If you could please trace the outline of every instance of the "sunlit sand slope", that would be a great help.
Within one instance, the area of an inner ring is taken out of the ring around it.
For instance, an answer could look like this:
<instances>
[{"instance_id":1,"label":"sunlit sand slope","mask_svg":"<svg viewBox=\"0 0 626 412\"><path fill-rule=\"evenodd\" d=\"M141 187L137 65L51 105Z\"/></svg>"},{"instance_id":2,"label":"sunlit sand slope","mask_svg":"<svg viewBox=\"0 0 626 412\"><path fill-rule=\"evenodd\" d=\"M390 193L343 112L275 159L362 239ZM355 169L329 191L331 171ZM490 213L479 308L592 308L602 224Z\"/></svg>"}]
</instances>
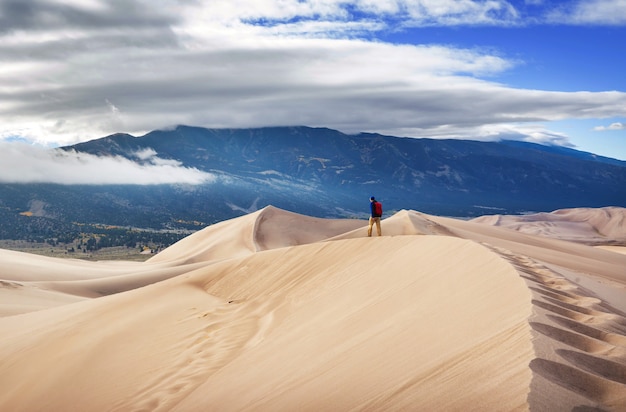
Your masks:
<instances>
[{"instance_id":1,"label":"sunlit sand slope","mask_svg":"<svg viewBox=\"0 0 626 412\"><path fill-rule=\"evenodd\" d=\"M476 222L509 228L520 232L591 244L611 242L620 243L626 247L626 208L614 207L606 207L604 208L586 208L564 209L548 213L541 213L518 216L508 215L501 215L485 216L472 220Z\"/></svg>"},{"instance_id":2,"label":"sunlit sand slope","mask_svg":"<svg viewBox=\"0 0 626 412\"><path fill-rule=\"evenodd\" d=\"M0 382L0 411L74 410L231 411L322 410L624 410L626 402L626 254L501 227L402 210L383 221L383 237L366 237L366 221L317 219L269 207L258 212L212 226L186 238L144 263L59 260L0 250ZM605 238L612 242L621 232L605 230Z\"/></svg>"}]
</instances>

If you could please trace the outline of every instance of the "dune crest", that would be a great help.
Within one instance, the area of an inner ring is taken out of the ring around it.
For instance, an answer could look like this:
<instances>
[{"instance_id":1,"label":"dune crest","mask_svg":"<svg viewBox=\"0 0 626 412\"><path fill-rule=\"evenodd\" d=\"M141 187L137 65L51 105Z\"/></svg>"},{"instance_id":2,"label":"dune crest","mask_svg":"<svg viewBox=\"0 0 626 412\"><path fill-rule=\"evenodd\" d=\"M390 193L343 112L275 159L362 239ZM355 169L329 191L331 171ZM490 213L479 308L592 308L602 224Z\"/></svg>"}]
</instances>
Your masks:
<instances>
[{"instance_id":1,"label":"dune crest","mask_svg":"<svg viewBox=\"0 0 626 412\"><path fill-rule=\"evenodd\" d=\"M610 243L626 245L626 208L616 207L606 207L602 208L585 208L563 209L548 213L539 213L519 216L509 215L499 215L485 216L474 219L471 221L490 225L504 227L525 233L590 244L603 244Z\"/></svg>"},{"instance_id":2,"label":"dune crest","mask_svg":"<svg viewBox=\"0 0 626 412\"><path fill-rule=\"evenodd\" d=\"M363 221L348 219L325 219L310 217L279 209L272 206L268 206L256 212L210 226L183 239L150 259L149 262L163 262L168 261L189 263L213 261L246 256L256 252L275 248L305 244L322 240L367 225Z\"/></svg>"},{"instance_id":3,"label":"dune crest","mask_svg":"<svg viewBox=\"0 0 626 412\"><path fill-rule=\"evenodd\" d=\"M571 210L556 214L561 221L577 219L585 225L566 226L578 243L563 240L563 232L540 231L533 235L538 220L528 221L532 229L502 227L503 216L465 221L404 210L382 220L383 236L367 238L365 220L319 219L269 207L239 218L212 225L184 239L144 263L81 262L0 251L0 315L0 410L118 410L191 411L213 409L230 411L331 410L624 410L626 401L626 255L588 246L584 239L595 229L590 243L620 241L621 210Z\"/></svg>"}]
</instances>

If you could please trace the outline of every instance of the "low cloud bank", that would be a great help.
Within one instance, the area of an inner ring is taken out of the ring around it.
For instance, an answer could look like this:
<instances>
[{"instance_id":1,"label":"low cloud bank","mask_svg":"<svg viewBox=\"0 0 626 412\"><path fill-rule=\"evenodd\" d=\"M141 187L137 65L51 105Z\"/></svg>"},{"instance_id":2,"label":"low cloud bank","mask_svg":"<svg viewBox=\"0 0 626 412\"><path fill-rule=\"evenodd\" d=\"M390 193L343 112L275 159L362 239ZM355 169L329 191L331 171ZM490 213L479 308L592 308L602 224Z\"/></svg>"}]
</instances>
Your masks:
<instances>
[{"instance_id":1,"label":"low cloud bank","mask_svg":"<svg viewBox=\"0 0 626 412\"><path fill-rule=\"evenodd\" d=\"M32 183L85 184L91 185L110 184L152 185L157 184L200 184L214 182L215 176L197 169L185 167L176 160L159 158L154 150L150 149L134 154L138 162L121 157L103 157L72 151L66 151L59 149L50 149L19 143L0 143L0 183Z\"/></svg>"}]
</instances>

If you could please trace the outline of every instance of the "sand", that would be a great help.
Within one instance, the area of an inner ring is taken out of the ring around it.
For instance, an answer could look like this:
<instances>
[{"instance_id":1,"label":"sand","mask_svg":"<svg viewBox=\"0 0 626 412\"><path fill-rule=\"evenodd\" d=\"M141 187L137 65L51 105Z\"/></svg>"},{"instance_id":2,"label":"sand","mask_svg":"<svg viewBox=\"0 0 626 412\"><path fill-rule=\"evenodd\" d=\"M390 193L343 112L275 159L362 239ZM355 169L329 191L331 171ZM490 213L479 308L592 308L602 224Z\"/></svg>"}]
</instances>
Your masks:
<instances>
[{"instance_id":1,"label":"sand","mask_svg":"<svg viewBox=\"0 0 626 412\"><path fill-rule=\"evenodd\" d=\"M406 210L382 220L383 236L367 238L367 221L316 219L271 207L208 227L184 239L145 262L92 262L44 257L0 249L0 410L5 411L381 411L398 410L495 411L626 410L626 254L621 253L626 237L626 208L570 209L528 220L529 227L509 216L492 216L470 221L439 217Z\"/></svg>"}]
</instances>

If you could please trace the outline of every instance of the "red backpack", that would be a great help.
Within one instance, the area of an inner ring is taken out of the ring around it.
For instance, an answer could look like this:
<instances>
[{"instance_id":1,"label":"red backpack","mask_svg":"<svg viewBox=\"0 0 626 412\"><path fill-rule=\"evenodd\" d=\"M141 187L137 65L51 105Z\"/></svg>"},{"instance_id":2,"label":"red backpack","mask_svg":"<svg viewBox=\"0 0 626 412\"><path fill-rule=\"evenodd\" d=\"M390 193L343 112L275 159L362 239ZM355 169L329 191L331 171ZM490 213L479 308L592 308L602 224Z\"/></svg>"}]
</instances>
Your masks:
<instances>
[{"instance_id":1,"label":"red backpack","mask_svg":"<svg viewBox=\"0 0 626 412\"><path fill-rule=\"evenodd\" d=\"M383 212L382 208L382 204L378 201L374 201L374 213L378 216L382 216Z\"/></svg>"}]
</instances>

